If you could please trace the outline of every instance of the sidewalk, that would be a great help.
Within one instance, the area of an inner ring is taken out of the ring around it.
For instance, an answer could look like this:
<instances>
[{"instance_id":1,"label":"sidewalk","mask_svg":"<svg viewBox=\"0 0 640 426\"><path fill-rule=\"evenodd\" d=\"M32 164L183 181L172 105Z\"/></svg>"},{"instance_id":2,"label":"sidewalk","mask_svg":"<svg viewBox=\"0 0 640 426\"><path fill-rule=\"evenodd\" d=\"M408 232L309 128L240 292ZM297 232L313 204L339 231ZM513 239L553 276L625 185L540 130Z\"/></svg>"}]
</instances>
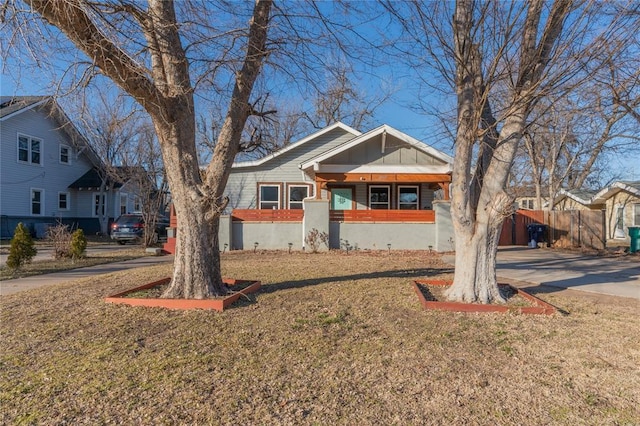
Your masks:
<instances>
[{"instance_id":1,"label":"sidewalk","mask_svg":"<svg viewBox=\"0 0 640 426\"><path fill-rule=\"evenodd\" d=\"M578 290L593 293L615 296L640 299L640 257L620 259L585 255L580 253L571 253L548 249L531 249L524 247L512 247L502 247L498 250L497 263L497 273L498 277L558 288ZM455 260L453 254L443 257L446 262L453 264Z\"/></svg>"},{"instance_id":2,"label":"sidewalk","mask_svg":"<svg viewBox=\"0 0 640 426\"><path fill-rule=\"evenodd\" d=\"M8 295L35 288L57 284L90 276L115 272L164 263L173 262L174 255L166 255L164 256L147 256L121 262L117 262L70 270L50 274L38 275L22 278L0 281L0 296Z\"/></svg>"}]
</instances>

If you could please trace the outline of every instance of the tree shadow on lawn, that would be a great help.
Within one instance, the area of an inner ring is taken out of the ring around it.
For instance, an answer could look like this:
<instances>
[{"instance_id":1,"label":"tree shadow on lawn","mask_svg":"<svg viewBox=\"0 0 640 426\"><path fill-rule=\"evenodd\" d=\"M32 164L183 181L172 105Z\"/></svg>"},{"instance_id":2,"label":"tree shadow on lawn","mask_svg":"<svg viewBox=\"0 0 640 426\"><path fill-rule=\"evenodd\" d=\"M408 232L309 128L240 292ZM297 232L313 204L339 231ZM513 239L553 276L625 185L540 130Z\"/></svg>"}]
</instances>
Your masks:
<instances>
[{"instance_id":1,"label":"tree shadow on lawn","mask_svg":"<svg viewBox=\"0 0 640 426\"><path fill-rule=\"evenodd\" d=\"M328 283L369 279L390 278L422 278L436 275L454 273L454 268L419 268L421 269L398 270L378 271L374 272L339 276L333 276L293 281L289 281L267 284L263 284L260 293L270 293L278 291L318 285Z\"/></svg>"}]
</instances>

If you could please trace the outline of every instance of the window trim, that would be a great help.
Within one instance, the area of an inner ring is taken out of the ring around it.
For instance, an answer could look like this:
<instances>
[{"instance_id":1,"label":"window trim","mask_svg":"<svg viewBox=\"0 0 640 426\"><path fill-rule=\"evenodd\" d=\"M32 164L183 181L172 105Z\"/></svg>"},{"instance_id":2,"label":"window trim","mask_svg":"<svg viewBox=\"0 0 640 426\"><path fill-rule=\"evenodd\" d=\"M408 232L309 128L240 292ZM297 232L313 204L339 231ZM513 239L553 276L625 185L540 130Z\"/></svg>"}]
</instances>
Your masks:
<instances>
[{"instance_id":1,"label":"window trim","mask_svg":"<svg viewBox=\"0 0 640 426\"><path fill-rule=\"evenodd\" d=\"M634 222L634 226L640 226L640 203L634 203L634 216L633 214ZM637 223L636 221L637 218Z\"/></svg>"},{"instance_id":2,"label":"window trim","mask_svg":"<svg viewBox=\"0 0 640 426\"><path fill-rule=\"evenodd\" d=\"M119 193L119 215L125 214L127 213L128 205L128 193ZM122 209L123 205L122 202L123 198L125 198L125 201L124 208L125 206L124 213Z\"/></svg>"},{"instance_id":3,"label":"window trim","mask_svg":"<svg viewBox=\"0 0 640 426\"><path fill-rule=\"evenodd\" d=\"M372 185L368 185L367 192L367 205L368 209L373 210L391 210L392 204L393 206L392 199L392 194L393 194L392 190L391 185L370 184ZM371 194L372 196L371 189L374 188L387 188L388 200L385 202L381 202L377 201L372 204L381 205L386 204L386 208L377 209L373 209L372 207Z\"/></svg>"},{"instance_id":4,"label":"window trim","mask_svg":"<svg viewBox=\"0 0 640 426\"><path fill-rule=\"evenodd\" d=\"M45 215L45 190L42 188L35 188L31 187L29 192L30 196L29 202L30 206L30 215L38 217ZM40 206L40 213L34 213L33 205L34 206L33 196L35 192L40 192L40 198L39 202Z\"/></svg>"},{"instance_id":5,"label":"window trim","mask_svg":"<svg viewBox=\"0 0 640 426\"><path fill-rule=\"evenodd\" d=\"M59 146L59 155L58 159L60 164L69 165L73 164L72 163L72 150L70 146L62 143L60 143ZM67 161L62 161L62 153L63 149L67 149Z\"/></svg>"},{"instance_id":6,"label":"window trim","mask_svg":"<svg viewBox=\"0 0 640 426\"><path fill-rule=\"evenodd\" d=\"M71 207L70 205L71 201L70 192L60 191L58 193L58 202L57 206L59 211L69 211ZM60 207L60 196L64 194L66 197L66 207L64 208Z\"/></svg>"},{"instance_id":7,"label":"window trim","mask_svg":"<svg viewBox=\"0 0 640 426\"><path fill-rule=\"evenodd\" d=\"M93 192L92 194L92 198L91 209L92 217L96 217L99 218L100 214L96 211L98 207L95 202L96 201L96 197L101 195L104 197L103 206L103 214L108 217L107 198L106 194L102 194L99 192Z\"/></svg>"},{"instance_id":8,"label":"window trim","mask_svg":"<svg viewBox=\"0 0 640 426\"><path fill-rule=\"evenodd\" d=\"M276 209L281 209L282 207L283 195L282 197L283 189L283 184L276 182L257 182L257 209L263 210L261 206L263 202L261 198L261 187L265 186L266 187L278 187L278 196L277 205ZM264 201L269 203L273 203L273 201Z\"/></svg>"},{"instance_id":9,"label":"window trim","mask_svg":"<svg viewBox=\"0 0 640 426\"><path fill-rule=\"evenodd\" d=\"M290 193L291 188L298 188L303 187L307 188L307 196L302 199L311 197L312 185L305 183L286 183L286 196L287 194L286 204L288 209L291 209L291 202L292 204ZM304 207L303 201L293 201L293 203L298 203L301 205L300 209L303 209Z\"/></svg>"},{"instance_id":10,"label":"window trim","mask_svg":"<svg viewBox=\"0 0 640 426\"><path fill-rule=\"evenodd\" d=\"M44 147L43 140L39 138L35 137L22 133L17 133L17 158L17 162L21 164L25 164L36 165L41 167L43 166L44 152ZM20 138L26 138L28 146L27 147L27 161L21 160L20 157ZM36 140L39 144L39 162L32 162L33 154L33 144Z\"/></svg>"},{"instance_id":11,"label":"window trim","mask_svg":"<svg viewBox=\"0 0 640 426\"><path fill-rule=\"evenodd\" d=\"M398 210L401 210L400 205L403 204L411 204L411 205L415 204L415 210L420 210L420 185L406 185L402 184L404 185L397 185L397 201L396 205ZM415 203L402 203L400 199L400 190L403 188L412 188L416 190L417 199ZM406 210L410 210L412 209L408 209Z\"/></svg>"}]
</instances>

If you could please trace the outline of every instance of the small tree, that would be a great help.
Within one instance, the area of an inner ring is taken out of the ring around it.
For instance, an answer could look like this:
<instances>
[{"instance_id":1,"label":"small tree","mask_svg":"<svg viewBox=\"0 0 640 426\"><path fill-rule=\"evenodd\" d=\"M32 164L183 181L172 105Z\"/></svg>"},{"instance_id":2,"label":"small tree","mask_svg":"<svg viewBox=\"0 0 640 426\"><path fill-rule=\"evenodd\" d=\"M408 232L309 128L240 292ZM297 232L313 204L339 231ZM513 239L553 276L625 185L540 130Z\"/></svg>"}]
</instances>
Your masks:
<instances>
[{"instance_id":1,"label":"small tree","mask_svg":"<svg viewBox=\"0 0 640 426\"><path fill-rule=\"evenodd\" d=\"M70 246L70 252L72 259L77 259L85 257L85 253L87 246L87 242L86 238L82 229L78 229L73 232L71 239Z\"/></svg>"},{"instance_id":2,"label":"small tree","mask_svg":"<svg viewBox=\"0 0 640 426\"><path fill-rule=\"evenodd\" d=\"M7 260L7 266L11 269L15 271L21 268L22 265L30 263L33 258L37 253L34 243L29 230L21 223L19 223L15 230L14 235L10 243L10 251Z\"/></svg>"}]
</instances>

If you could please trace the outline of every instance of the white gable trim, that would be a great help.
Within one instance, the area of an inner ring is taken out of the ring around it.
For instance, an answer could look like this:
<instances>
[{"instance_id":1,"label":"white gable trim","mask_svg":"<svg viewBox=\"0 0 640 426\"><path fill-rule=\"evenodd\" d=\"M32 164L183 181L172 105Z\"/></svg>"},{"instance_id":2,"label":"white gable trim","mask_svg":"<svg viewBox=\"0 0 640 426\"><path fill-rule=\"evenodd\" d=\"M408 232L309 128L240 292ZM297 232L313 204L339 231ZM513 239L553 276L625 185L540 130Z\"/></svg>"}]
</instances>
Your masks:
<instances>
[{"instance_id":1,"label":"white gable trim","mask_svg":"<svg viewBox=\"0 0 640 426\"><path fill-rule=\"evenodd\" d=\"M20 109L0 118L0 121L4 121L8 119L18 115L29 110L36 108L44 104L50 100L50 99L46 98L38 102L28 105L23 108Z\"/></svg>"},{"instance_id":2,"label":"white gable trim","mask_svg":"<svg viewBox=\"0 0 640 426\"><path fill-rule=\"evenodd\" d=\"M385 124L381 126L357 137L314 158L302 163L299 167L304 170L314 167L314 165L331 158L356 146L367 141L373 137L386 133L396 138L433 157L449 164L453 163L452 157L440 151L435 149L416 139Z\"/></svg>"},{"instance_id":3,"label":"white gable trim","mask_svg":"<svg viewBox=\"0 0 640 426\"><path fill-rule=\"evenodd\" d=\"M355 165L333 164L324 164L314 163L313 168L314 172L319 173L367 173L390 174L445 174L450 173L452 169L450 164L442 165Z\"/></svg>"},{"instance_id":4,"label":"white gable trim","mask_svg":"<svg viewBox=\"0 0 640 426\"><path fill-rule=\"evenodd\" d=\"M609 198L617 193L621 191L625 191L636 196L640 197L640 190L633 186L629 185L625 182L616 182L611 185L603 189L595 195L593 197L591 201L598 204L603 203Z\"/></svg>"},{"instance_id":5,"label":"white gable trim","mask_svg":"<svg viewBox=\"0 0 640 426\"><path fill-rule=\"evenodd\" d=\"M233 163L232 168L238 168L258 166L267 162L283 154L308 142L333 130L339 128L351 134L355 137L360 136L362 133L341 122L339 122L324 128L282 149L264 157L258 160L248 161Z\"/></svg>"}]
</instances>

